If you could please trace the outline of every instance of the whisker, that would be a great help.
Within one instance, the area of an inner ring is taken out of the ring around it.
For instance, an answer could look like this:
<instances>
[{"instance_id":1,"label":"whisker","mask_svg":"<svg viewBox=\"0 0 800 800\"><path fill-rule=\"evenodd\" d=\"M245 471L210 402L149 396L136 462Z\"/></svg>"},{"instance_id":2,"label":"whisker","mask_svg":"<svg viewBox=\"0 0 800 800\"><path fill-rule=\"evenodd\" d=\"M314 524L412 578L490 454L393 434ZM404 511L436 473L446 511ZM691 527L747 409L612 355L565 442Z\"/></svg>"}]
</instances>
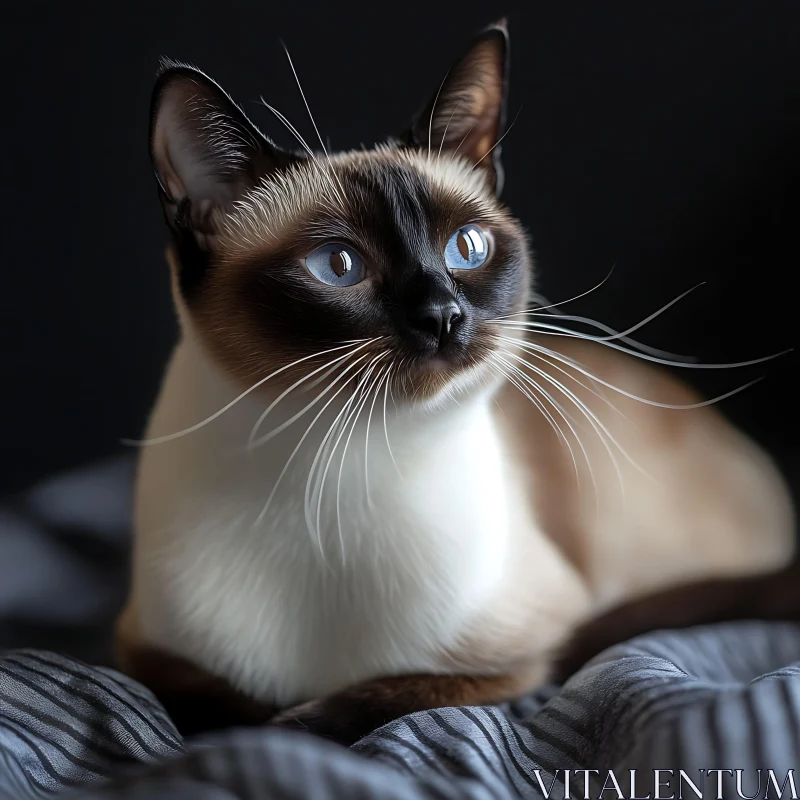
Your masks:
<instances>
[{"instance_id":1,"label":"whisker","mask_svg":"<svg viewBox=\"0 0 800 800\"><path fill-rule=\"evenodd\" d=\"M641 344L627 337L631 334L662 314L689 294L704 284L701 283L683 293L638 323L624 331L618 332L603 324L588 318L564 315L559 318L582 322L608 331L610 335L605 337L596 336L592 339L599 342L608 341L617 339L624 340L636 348L644 352L652 352L670 355ZM502 324L517 324L533 326L547 323L540 323L535 320L531 322L523 322L501 323ZM530 312L530 316L540 316L552 318L552 315L542 314L535 312Z\"/></svg>"},{"instance_id":2,"label":"whisker","mask_svg":"<svg viewBox=\"0 0 800 800\"><path fill-rule=\"evenodd\" d=\"M556 315L531 313L531 316L553 317L562 320L580 323L594 327L607 333L612 334L621 341L642 352L664 358L668 358L676 361L691 363L697 363L697 358L693 356L688 356L674 353L650 346L619 333L614 329L600 322L586 317L571 315L560 313Z\"/></svg>"},{"instance_id":3,"label":"whisker","mask_svg":"<svg viewBox=\"0 0 800 800\"><path fill-rule=\"evenodd\" d=\"M569 441L554 418L541 401L537 398L517 380L514 373L518 373L524 378L528 378L523 373L503 358L501 363L507 366L507 371L493 364L496 370L516 388L524 396L531 401L534 405L545 417L553 429L566 445L569 451L574 467L577 481L580 486L580 473L573 449ZM570 424L570 429L575 436L574 430ZM540 388L531 381L536 388ZM551 403L555 404L550 397ZM565 420L569 426L569 421Z\"/></svg>"},{"instance_id":4,"label":"whisker","mask_svg":"<svg viewBox=\"0 0 800 800\"><path fill-rule=\"evenodd\" d=\"M275 107L267 102L262 94L260 97L261 104L276 116L281 123L292 133L308 155L316 160L316 154L296 127L288 119L284 114Z\"/></svg>"},{"instance_id":5,"label":"whisker","mask_svg":"<svg viewBox=\"0 0 800 800\"><path fill-rule=\"evenodd\" d=\"M548 350L529 341L516 339L499 335L496 340L508 343L514 343L528 353L541 360L592 394L633 425L631 420L605 396L559 366L548 361L546 357ZM561 356L558 361L579 371L582 365L572 358ZM594 376L587 375L590 381L595 381Z\"/></svg>"},{"instance_id":6,"label":"whisker","mask_svg":"<svg viewBox=\"0 0 800 800\"><path fill-rule=\"evenodd\" d=\"M327 182L334 194L338 197L340 204L344 205L344 198L332 181L329 171L323 169L316 154L308 144L293 124L277 109L271 105L261 96L261 103L279 119L295 137L312 160L318 172Z\"/></svg>"},{"instance_id":7,"label":"whisker","mask_svg":"<svg viewBox=\"0 0 800 800\"><path fill-rule=\"evenodd\" d=\"M519 314L526 314L532 317L540 317L552 319L554 316L560 320L576 322L594 327L614 336L610 338L616 338L642 352L661 357L686 362L696 362L697 358L673 353L644 344L635 340L603 323L584 316L569 315L559 311L551 311L547 314L532 310L523 312ZM660 312L657 313L641 323L642 325L649 321ZM497 322L504 318L498 318Z\"/></svg>"},{"instance_id":8,"label":"whisker","mask_svg":"<svg viewBox=\"0 0 800 800\"><path fill-rule=\"evenodd\" d=\"M343 417L336 440L331 451L325 468L322 474L317 502L316 522L317 534L320 537L320 526L322 502L325 482L334 456L351 416L355 411L365 383L369 378L371 370L377 360L387 354L383 353L375 358L366 366L352 395L349 399L342 412L337 416L337 420Z\"/></svg>"},{"instance_id":9,"label":"whisker","mask_svg":"<svg viewBox=\"0 0 800 800\"><path fill-rule=\"evenodd\" d=\"M344 419L352 405L355 396L355 392L346 401L340 413L334 419L325 434L318 452L322 458L328 457L327 463L330 464L333 454L329 446L337 432L343 430ZM314 503L314 497L318 498L318 503L321 503L325 477L322 473L321 468L322 461L319 461L320 468L316 468L313 463L309 475L309 479L316 474L315 486L310 498L310 502ZM310 534L315 537L321 552L324 552L321 527L318 513L316 525L316 533L314 533L314 521L307 518ZM310 504L306 512L310 518L311 510ZM340 537L340 547L343 551L344 544ZM359 376L356 390L360 384ZM321 506L317 505L318 512Z\"/></svg>"},{"instance_id":10,"label":"whisker","mask_svg":"<svg viewBox=\"0 0 800 800\"><path fill-rule=\"evenodd\" d=\"M493 150L498 147L510 132L518 118L522 110L522 106L521 106L514 119L503 134L493 146L473 165L472 170L474 170L481 162L485 158L490 155Z\"/></svg>"},{"instance_id":11,"label":"whisker","mask_svg":"<svg viewBox=\"0 0 800 800\"><path fill-rule=\"evenodd\" d=\"M333 419L321 441L309 470L304 499L304 511L308 529L312 536L315 536L322 549L321 530L319 524L315 524L311 506L315 504L315 499L321 495L322 487L319 478L322 474L321 464L328 454L328 446L339 427L339 423L352 404L354 395L350 395L343 406ZM356 383L356 390L360 384L360 377L367 365L364 365L352 378ZM310 485L314 482L313 491Z\"/></svg>"},{"instance_id":12,"label":"whisker","mask_svg":"<svg viewBox=\"0 0 800 800\"><path fill-rule=\"evenodd\" d=\"M619 478L620 484L624 493L624 487L619 466L604 436L610 441L632 466L648 478L652 478L627 452L594 413L576 394L538 367L531 364L520 356L508 354L513 358L538 375L567 397L581 411L592 426L605 446L613 462Z\"/></svg>"},{"instance_id":13,"label":"whisker","mask_svg":"<svg viewBox=\"0 0 800 800\"><path fill-rule=\"evenodd\" d=\"M344 544L341 521L340 500L340 496L341 482L346 455L350 441L354 432L363 409L369 399L370 394L375 386L381 374L380 372L370 385L365 387L362 392L363 399L361 399L356 410L351 416L353 416L353 421L348 435L345 441L343 449L337 478L336 499L336 508L337 524L342 555L342 564L345 559ZM372 372L375 368L376 359L372 362L373 366L369 367L366 378L368 380ZM387 350L381 357L388 355Z\"/></svg>"},{"instance_id":14,"label":"whisker","mask_svg":"<svg viewBox=\"0 0 800 800\"><path fill-rule=\"evenodd\" d=\"M286 390L264 411L251 432L248 444L249 449L254 449L261 446L286 429L315 405L354 367L370 354L366 353L346 368L322 391L305 407L276 428L256 440L255 436L259 427L267 416L282 399L314 373L302 379ZM352 352L338 358L338 363L350 357L356 352ZM328 369L330 365L326 364L320 369Z\"/></svg>"},{"instance_id":15,"label":"whisker","mask_svg":"<svg viewBox=\"0 0 800 800\"><path fill-rule=\"evenodd\" d=\"M441 83L433 102L429 119L428 153L428 157L430 160L431 152L432 122L436 106L442 89L449 75L450 70L448 70Z\"/></svg>"},{"instance_id":16,"label":"whisker","mask_svg":"<svg viewBox=\"0 0 800 800\"><path fill-rule=\"evenodd\" d=\"M566 300L542 306L538 306L534 308L505 315L495 318L495 320L505 319L516 316L529 313L531 311L542 311L564 305L586 296L603 286L610 278L614 270L616 265L612 265L608 273L600 282L590 289L576 295Z\"/></svg>"},{"instance_id":17,"label":"whisker","mask_svg":"<svg viewBox=\"0 0 800 800\"><path fill-rule=\"evenodd\" d=\"M256 527L262 521L266 514L281 482L295 457L300 450L303 443L309 434L315 424L325 411L335 399L347 386L347 382L345 382L324 405L314 418L300 438L296 446L292 452L278 477L264 506L255 521L252 527Z\"/></svg>"},{"instance_id":18,"label":"whisker","mask_svg":"<svg viewBox=\"0 0 800 800\"><path fill-rule=\"evenodd\" d=\"M402 475L399 469L390 444L388 432L387 419L387 397L391 394L393 403L396 410L396 405L391 388L391 379L392 373L396 373L399 367L396 367L396 358L390 366L390 374L385 386L383 405L383 424L386 444L389 454L398 476L402 479Z\"/></svg>"},{"instance_id":19,"label":"whisker","mask_svg":"<svg viewBox=\"0 0 800 800\"><path fill-rule=\"evenodd\" d=\"M755 365L776 359L793 351L793 347L770 355L746 361L726 363L697 363L677 362L649 355L639 352L635 352L609 341L607 337L598 337L573 331L557 326L534 322L530 323L518 322L498 323L518 330L522 328L546 335L563 336L597 343L627 354L633 357L668 366L690 369L729 369L746 367Z\"/></svg>"},{"instance_id":20,"label":"whisker","mask_svg":"<svg viewBox=\"0 0 800 800\"><path fill-rule=\"evenodd\" d=\"M339 431L343 432L353 405L360 393L363 385L368 376L369 367L373 364L374 360L364 365L353 378L356 382L355 388L343 407L335 417L324 436L310 469L306 495L307 511L307 522L312 530L314 526L314 522L311 516L311 507L317 499L321 504L321 494L323 490L325 477L333 456L333 451L330 447ZM317 476L323 478L315 481L314 491L309 491L311 482ZM327 457L325 475L323 475L322 462ZM335 439L337 446L339 439ZM319 526L317 522L317 529L319 532Z\"/></svg>"},{"instance_id":21,"label":"whisker","mask_svg":"<svg viewBox=\"0 0 800 800\"><path fill-rule=\"evenodd\" d=\"M324 456L325 448L339 418L337 415L322 438L316 452L308 473L304 495L304 513L308 530L311 535L315 536L314 522L311 509L312 504L317 493L317 489L315 477L317 469L317 465ZM317 542L322 553L322 548L321 535L316 535ZM358 373L351 377L354 381L358 379ZM315 485L312 491L312 481ZM349 404L349 402L345 404L345 409Z\"/></svg>"},{"instance_id":22,"label":"whisker","mask_svg":"<svg viewBox=\"0 0 800 800\"><path fill-rule=\"evenodd\" d=\"M329 154L311 111L300 81L287 47L282 43L285 52L294 76L297 86L302 98L307 111L308 115L317 134L320 144L327 159L330 160ZM332 174L341 188L342 193L346 193L335 171L331 170Z\"/></svg>"},{"instance_id":23,"label":"whisker","mask_svg":"<svg viewBox=\"0 0 800 800\"><path fill-rule=\"evenodd\" d=\"M321 384L334 372L339 368L338 358L335 362L330 362L332 365L315 379L305 386L302 391L305 393L309 392Z\"/></svg>"},{"instance_id":24,"label":"whisker","mask_svg":"<svg viewBox=\"0 0 800 800\"><path fill-rule=\"evenodd\" d=\"M380 380L375 389L367 420L365 439L364 458L365 488L368 506L374 508L371 498L369 482L368 454L369 448L369 438L371 421L373 414L376 402L383 384L388 378L391 368L391 364L387 364L382 370L379 376Z\"/></svg>"},{"instance_id":25,"label":"whisker","mask_svg":"<svg viewBox=\"0 0 800 800\"><path fill-rule=\"evenodd\" d=\"M451 123L454 116L460 107L463 101L459 101L454 108L454 109L449 118L441 138L440 144L437 155L437 161L440 161L444 142ZM429 136L430 139L430 133Z\"/></svg>"},{"instance_id":26,"label":"whisker","mask_svg":"<svg viewBox=\"0 0 800 800\"><path fill-rule=\"evenodd\" d=\"M570 421L571 416L553 396L529 376L509 363L509 368L515 370L526 383L546 398L568 427L582 453L589 475L592 488L593 507L595 518L599 514L600 502L600 495L597 481L589 453L580 435ZM600 439L612 462L624 502L625 491L622 483L621 472L614 456L604 439L602 434L578 405L578 409L589 422L593 431ZM582 489L582 483L574 454L570 447L573 463L576 469L576 476L579 493ZM507 350L506 355L512 355Z\"/></svg>"},{"instance_id":27,"label":"whisker","mask_svg":"<svg viewBox=\"0 0 800 800\"><path fill-rule=\"evenodd\" d=\"M464 143L470 134L471 134L475 127L473 124L468 131L464 135L459 143L459 144L453 153L453 159L457 155L461 147Z\"/></svg>"},{"instance_id":28,"label":"whisker","mask_svg":"<svg viewBox=\"0 0 800 800\"><path fill-rule=\"evenodd\" d=\"M292 59L286 46L282 41L282 45L297 85L299 91L307 111L310 120L317 135L324 153L328 157L328 152L322 137L313 116L308 103Z\"/></svg>"},{"instance_id":29,"label":"whisker","mask_svg":"<svg viewBox=\"0 0 800 800\"><path fill-rule=\"evenodd\" d=\"M763 376L755 379L735 389L716 397L690 404L672 404L655 401L635 395L608 382L591 373L573 360L566 361L559 353L532 342L523 342L507 337L498 337L506 341L518 343L527 352L536 351L563 363L568 363L571 367L592 380L622 395L647 405L666 409L685 410L700 408L712 405L747 389L763 380Z\"/></svg>"},{"instance_id":30,"label":"whisker","mask_svg":"<svg viewBox=\"0 0 800 800\"><path fill-rule=\"evenodd\" d=\"M508 368L516 373L521 380L544 397L550 403L567 425L581 448L588 467L592 469L588 456L583 446L577 431L571 423L580 424L574 415L565 409L563 405L554 399L552 395L530 376L520 369L506 360L504 360ZM530 369L534 369L529 364L511 351L505 350L504 354L509 357L512 357L524 364Z\"/></svg>"},{"instance_id":31,"label":"whisker","mask_svg":"<svg viewBox=\"0 0 800 800\"><path fill-rule=\"evenodd\" d=\"M312 358L351 347L353 342L305 356L271 373L254 384L212 415L201 421L181 431L147 440L122 440L126 444L141 446L148 446L167 442L192 433L208 424L216 419L269 380L291 368Z\"/></svg>"}]
</instances>

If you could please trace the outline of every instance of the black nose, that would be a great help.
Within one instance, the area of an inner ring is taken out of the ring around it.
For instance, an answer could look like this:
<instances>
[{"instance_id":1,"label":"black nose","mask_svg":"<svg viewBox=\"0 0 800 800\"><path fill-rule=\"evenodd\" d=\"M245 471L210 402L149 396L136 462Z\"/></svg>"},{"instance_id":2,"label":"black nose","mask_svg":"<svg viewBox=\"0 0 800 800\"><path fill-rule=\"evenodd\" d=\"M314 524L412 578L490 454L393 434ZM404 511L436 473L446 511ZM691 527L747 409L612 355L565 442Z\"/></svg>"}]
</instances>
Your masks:
<instances>
[{"instance_id":1,"label":"black nose","mask_svg":"<svg viewBox=\"0 0 800 800\"><path fill-rule=\"evenodd\" d=\"M423 302L409 318L410 327L422 338L426 340L426 344L441 348L447 341L453 329L462 317L461 310L454 300L450 299L442 300L429 300Z\"/></svg>"}]
</instances>

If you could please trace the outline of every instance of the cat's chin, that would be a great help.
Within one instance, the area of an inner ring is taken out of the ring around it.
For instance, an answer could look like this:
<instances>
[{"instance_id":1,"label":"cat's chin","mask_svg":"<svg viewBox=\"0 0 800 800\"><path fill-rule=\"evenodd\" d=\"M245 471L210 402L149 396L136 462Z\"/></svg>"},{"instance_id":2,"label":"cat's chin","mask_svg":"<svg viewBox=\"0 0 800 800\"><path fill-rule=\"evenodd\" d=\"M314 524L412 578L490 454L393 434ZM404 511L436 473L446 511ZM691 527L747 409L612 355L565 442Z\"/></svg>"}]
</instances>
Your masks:
<instances>
[{"instance_id":1,"label":"cat's chin","mask_svg":"<svg viewBox=\"0 0 800 800\"><path fill-rule=\"evenodd\" d=\"M415 358L409 365L407 369L411 380L419 386L425 386L434 393L443 389L461 375L472 368L463 356L441 351Z\"/></svg>"},{"instance_id":2,"label":"cat's chin","mask_svg":"<svg viewBox=\"0 0 800 800\"><path fill-rule=\"evenodd\" d=\"M454 364L452 359L440 354L437 354L421 360L418 364L417 369L421 375L437 375L447 377L451 375L458 370L458 366Z\"/></svg>"},{"instance_id":3,"label":"cat's chin","mask_svg":"<svg viewBox=\"0 0 800 800\"><path fill-rule=\"evenodd\" d=\"M407 397L413 404L431 409L442 408L453 402L461 403L471 395L479 396L495 389L498 383L498 376L490 367L488 361L477 362L470 358L469 362L443 354L435 354L419 360L408 370L408 390Z\"/></svg>"}]
</instances>

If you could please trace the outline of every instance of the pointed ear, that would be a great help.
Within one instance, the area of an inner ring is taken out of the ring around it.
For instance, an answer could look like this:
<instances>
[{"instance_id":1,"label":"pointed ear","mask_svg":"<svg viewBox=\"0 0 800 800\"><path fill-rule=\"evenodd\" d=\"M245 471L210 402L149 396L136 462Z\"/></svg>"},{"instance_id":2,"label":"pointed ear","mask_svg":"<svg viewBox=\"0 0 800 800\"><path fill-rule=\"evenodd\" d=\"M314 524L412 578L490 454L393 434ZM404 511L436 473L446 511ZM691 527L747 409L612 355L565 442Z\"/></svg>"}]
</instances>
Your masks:
<instances>
[{"instance_id":1,"label":"pointed ear","mask_svg":"<svg viewBox=\"0 0 800 800\"><path fill-rule=\"evenodd\" d=\"M161 192L161 197L168 223L176 232L193 234L197 246L202 250L213 249L220 215L270 171L287 165L296 157L279 149L263 135L232 100L217 84L195 67L164 61L153 94L151 108L150 154Z\"/></svg>"},{"instance_id":2,"label":"pointed ear","mask_svg":"<svg viewBox=\"0 0 800 800\"><path fill-rule=\"evenodd\" d=\"M448 72L437 94L417 116L412 124L410 140L413 145L436 153L440 151L464 156L484 169L491 184L499 195L503 181L499 141L504 129L508 78L509 40L505 19L487 28L474 39L467 51Z\"/></svg>"}]
</instances>

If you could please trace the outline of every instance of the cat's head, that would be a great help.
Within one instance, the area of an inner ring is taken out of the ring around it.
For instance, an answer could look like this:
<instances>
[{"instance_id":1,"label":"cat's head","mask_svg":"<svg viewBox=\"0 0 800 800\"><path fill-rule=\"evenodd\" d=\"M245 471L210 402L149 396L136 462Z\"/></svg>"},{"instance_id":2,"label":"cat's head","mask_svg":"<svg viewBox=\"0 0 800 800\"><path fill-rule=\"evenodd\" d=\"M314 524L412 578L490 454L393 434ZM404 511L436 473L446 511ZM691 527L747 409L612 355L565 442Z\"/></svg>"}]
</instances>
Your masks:
<instances>
[{"instance_id":1,"label":"cat's head","mask_svg":"<svg viewBox=\"0 0 800 800\"><path fill-rule=\"evenodd\" d=\"M165 64L155 88L152 107L151 154L168 223L174 234L173 263L176 300L209 354L234 378L249 385L280 370L270 385L282 384L317 369L322 379L332 379L349 365L351 377L369 375L390 382L395 397L428 402L495 379L490 360L499 348L490 320L519 311L525 304L531 281L531 266L523 230L497 199L502 182L499 145L504 132L508 68L508 35L503 22L482 31L401 137L373 149L341 153L283 150L262 134L219 86L197 69L176 63ZM339 364L328 375L322 365Z\"/></svg>"}]
</instances>

